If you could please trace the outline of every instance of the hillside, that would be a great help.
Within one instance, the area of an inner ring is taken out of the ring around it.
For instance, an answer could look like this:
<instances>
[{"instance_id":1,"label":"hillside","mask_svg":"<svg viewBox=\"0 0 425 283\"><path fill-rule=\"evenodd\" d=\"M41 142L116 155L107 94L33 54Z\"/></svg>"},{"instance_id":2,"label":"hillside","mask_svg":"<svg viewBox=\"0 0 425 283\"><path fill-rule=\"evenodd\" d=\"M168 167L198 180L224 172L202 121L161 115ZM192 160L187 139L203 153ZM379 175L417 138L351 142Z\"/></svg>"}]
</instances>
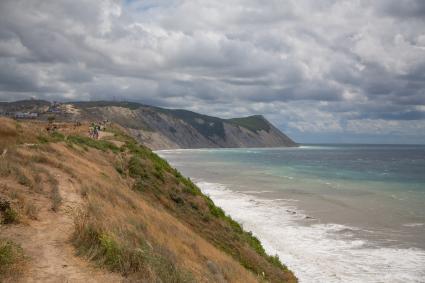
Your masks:
<instances>
[{"instance_id":1,"label":"hillside","mask_svg":"<svg viewBox=\"0 0 425 283\"><path fill-rule=\"evenodd\" d=\"M46 123L39 121L18 122L0 117L0 219L0 282L26 282L30 281L53 282L286 282L296 282L296 278L276 257L267 255L258 240L229 217L195 186L192 182L147 148L140 145L120 125L110 124L101 134L101 140L93 140L87 137L88 124L84 123L80 126L67 123L57 123L57 132L46 133Z\"/></svg>"},{"instance_id":2,"label":"hillside","mask_svg":"<svg viewBox=\"0 0 425 283\"><path fill-rule=\"evenodd\" d=\"M226 148L239 147L271 147L296 146L296 143L276 128L262 116L257 115L243 118L225 119L204 115L185 110L173 109L167 109L129 102L93 101L95 102L75 102L62 104L58 107L59 111L54 113L58 120L67 121L108 120L116 123L127 129L132 136L145 145L152 149L193 148L213 148L222 147ZM45 102L34 101L33 111L42 113L39 118L44 119L53 113L45 112ZM19 102L0 104L0 111L7 112L15 109ZM32 101L25 101L22 105L27 107Z\"/></svg>"}]
</instances>

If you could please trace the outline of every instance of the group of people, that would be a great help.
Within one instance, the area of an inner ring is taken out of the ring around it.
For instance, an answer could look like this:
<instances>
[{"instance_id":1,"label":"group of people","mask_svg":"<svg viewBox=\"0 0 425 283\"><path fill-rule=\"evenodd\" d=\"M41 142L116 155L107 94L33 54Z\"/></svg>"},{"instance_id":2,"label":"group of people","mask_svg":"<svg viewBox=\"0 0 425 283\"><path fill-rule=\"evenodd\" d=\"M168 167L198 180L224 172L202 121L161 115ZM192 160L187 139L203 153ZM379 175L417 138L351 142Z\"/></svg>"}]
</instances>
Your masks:
<instances>
[{"instance_id":1,"label":"group of people","mask_svg":"<svg viewBox=\"0 0 425 283\"><path fill-rule=\"evenodd\" d=\"M103 120L103 121L96 123L93 122L89 128L89 136L94 139L99 139L99 133L100 131L105 129L106 126L109 121L107 120Z\"/></svg>"},{"instance_id":2,"label":"group of people","mask_svg":"<svg viewBox=\"0 0 425 283\"><path fill-rule=\"evenodd\" d=\"M101 130L100 125L96 123L92 123L90 127L89 128L89 136L94 139L97 140L99 137L99 131Z\"/></svg>"}]
</instances>

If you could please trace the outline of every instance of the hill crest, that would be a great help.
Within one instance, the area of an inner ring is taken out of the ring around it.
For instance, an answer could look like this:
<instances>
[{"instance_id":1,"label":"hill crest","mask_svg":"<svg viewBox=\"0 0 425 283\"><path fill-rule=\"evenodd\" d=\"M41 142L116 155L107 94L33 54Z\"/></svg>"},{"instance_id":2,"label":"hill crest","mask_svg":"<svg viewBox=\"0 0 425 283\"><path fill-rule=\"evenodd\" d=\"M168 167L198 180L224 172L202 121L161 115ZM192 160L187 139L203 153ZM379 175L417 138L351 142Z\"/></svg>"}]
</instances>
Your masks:
<instances>
[{"instance_id":1,"label":"hill crest","mask_svg":"<svg viewBox=\"0 0 425 283\"><path fill-rule=\"evenodd\" d=\"M58 120L68 121L83 120L108 120L116 123L127 129L137 140L152 149L201 148L269 147L277 147L296 146L296 143L274 126L261 115L255 115L241 118L223 119L216 117L197 113L192 111L180 109L170 109L147 105L135 102L97 101L90 101L68 102L55 105L53 112L51 107L46 106L47 102L32 100L22 103L22 108L40 113L40 118L45 120L48 115L55 115ZM19 109L20 101L9 103L0 103L0 112L7 113L13 110ZM28 106L33 102L33 107Z\"/></svg>"}]
</instances>

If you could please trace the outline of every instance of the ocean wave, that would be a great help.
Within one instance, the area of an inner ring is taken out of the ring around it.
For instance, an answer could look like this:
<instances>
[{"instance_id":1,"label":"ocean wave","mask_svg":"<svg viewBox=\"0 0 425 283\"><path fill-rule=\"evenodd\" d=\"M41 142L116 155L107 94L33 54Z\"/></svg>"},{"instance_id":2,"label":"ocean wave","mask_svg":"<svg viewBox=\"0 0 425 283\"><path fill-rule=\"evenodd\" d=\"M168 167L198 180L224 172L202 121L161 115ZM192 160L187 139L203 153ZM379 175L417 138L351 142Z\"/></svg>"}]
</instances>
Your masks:
<instances>
[{"instance_id":1,"label":"ocean wave","mask_svg":"<svg viewBox=\"0 0 425 283\"><path fill-rule=\"evenodd\" d=\"M420 227L424 226L424 223L405 223L407 224L403 224L403 226L408 227Z\"/></svg>"},{"instance_id":2,"label":"ocean wave","mask_svg":"<svg viewBox=\"0 0 425 283\"><path fill-rule=\"evenodd\" d=\"M246 229L250 230L260 238L266 250L271 254L278 254L282 261L294 272L301 282L425 282L425 251L420 249L401 249L375 246L365 240L353 237L353 233L361 229L344 225L315 223L310 225L300 225L298 221L303 219L299 216L307 216L301 211L297 210L293 203L281 199L277 200L263 199L256 196L230 190L225 185L198 181L197 185L231 216L242 224Z\"/></svg>"}]
</instances>

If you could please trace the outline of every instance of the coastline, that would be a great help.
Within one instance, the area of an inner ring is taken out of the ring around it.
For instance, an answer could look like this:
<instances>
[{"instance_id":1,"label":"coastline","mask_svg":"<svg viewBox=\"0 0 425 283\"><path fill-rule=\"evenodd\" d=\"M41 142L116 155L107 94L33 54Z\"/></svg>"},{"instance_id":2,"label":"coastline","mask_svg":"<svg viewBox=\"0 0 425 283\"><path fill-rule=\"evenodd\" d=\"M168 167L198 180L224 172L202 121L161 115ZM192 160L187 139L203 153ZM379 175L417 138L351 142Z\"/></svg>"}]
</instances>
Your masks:
<instances>
[{"instance_id":1,"label":"coastline","mask_svg":"<svg viewBox=\"0 0 425 283\"><path fill-rule=\"evenodd\" d=\"M425 261L425 250L414 248L404 248L377 246L373 241L357 236L368 232L355 226L315 221L310 221L315 215L310 215L299 208L299 200L295 198L271 197L267 187L245 190L238 186L242 182L237 182L230 184L219 179L219 175L211 175L205 178L208 173L203 172L202 177L183 171L184 163L174 161L166 157L167 153L174 153L207 152L212 149L179 150L164 150L156 152L192 179L204 193L210 196L215 203L224 209L224 211L259 238L269 254L278 254L281 259L295 274L301 282L367 282L379 282L383 280L387 282L421 282L425 275L423 265ZM339 262L337 269L333 268L335 260ZM199 171L208 171L209 168L199 168ZM413 227L420 226L417 222ZM401 263L400 257L405 258Z\"/></svg>"}]
</instances>

